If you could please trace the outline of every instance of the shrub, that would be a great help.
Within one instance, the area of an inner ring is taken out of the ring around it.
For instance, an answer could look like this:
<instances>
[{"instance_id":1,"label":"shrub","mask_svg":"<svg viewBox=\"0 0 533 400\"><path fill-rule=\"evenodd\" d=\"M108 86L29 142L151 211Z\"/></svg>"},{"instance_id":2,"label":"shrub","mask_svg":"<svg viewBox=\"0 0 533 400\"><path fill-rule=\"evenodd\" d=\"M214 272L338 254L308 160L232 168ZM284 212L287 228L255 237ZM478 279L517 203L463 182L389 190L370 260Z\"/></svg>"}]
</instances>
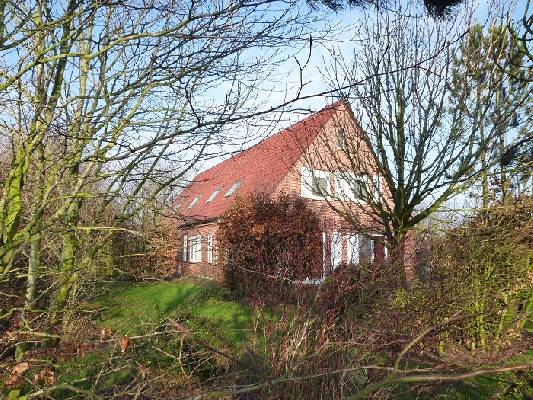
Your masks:
<instances>
[{"instance_id":1,"label":"shrub","mask_svg":"<svg viewBox=\"0 0 533 400\"><path fill-rule=\"evenodd\" d=\"M302 199L283 195L276 200L261 194L238 199L222 218L219 227L218 237L220 253L219 259L225 271L225 280L229 287L238 294L262 304L292 301L301 293L304 285L302 281L308 278L319 277L322 273L322 247L318 217L306 204Z\"/></svg>"},{"instance_id":2,"label":"shrub","mask_svg":"<svg viewBox=\"0 0 533 400\"><path fill-rule=\"evenodd\" d=\"M484 350L505 347L518 336L531 312L532 286L533 271L531 267L533 242L533 198L523 198L505 205L495 205L488 210L479 212L463 226L449 232L441 243L436 243L438 249L433 247L431 263L434 277L433 284L434 290L438 290L438 296L446 300L448 310L460 312L465 316L460 331L453 332L454 338L471 349L480 348Z\"/></svg>"},{"instance_id":3,"label":"shrub","mask_svg":"<svg viewBox=\"0 0 533 400\"><path fill-rule=\"evenodd\" d=\"M426 276L409 290L396 290L383 294L372 310L374 328L381 321L382 331L390 333L390 337L401 335L412 336L456 314L454 321L431 331L424 339L423 348L459 364L499 362L522 350L527 344L527 337L524 333L524 324L531 319L533 271L531 265L533 242L532 230L533 202L532 198L523 198L504 205L494 205L490 209L478 212L459 227L449 230L442 235L433 235L424 243L426 256L424 261Z\"/></svg>"}]
</instances>

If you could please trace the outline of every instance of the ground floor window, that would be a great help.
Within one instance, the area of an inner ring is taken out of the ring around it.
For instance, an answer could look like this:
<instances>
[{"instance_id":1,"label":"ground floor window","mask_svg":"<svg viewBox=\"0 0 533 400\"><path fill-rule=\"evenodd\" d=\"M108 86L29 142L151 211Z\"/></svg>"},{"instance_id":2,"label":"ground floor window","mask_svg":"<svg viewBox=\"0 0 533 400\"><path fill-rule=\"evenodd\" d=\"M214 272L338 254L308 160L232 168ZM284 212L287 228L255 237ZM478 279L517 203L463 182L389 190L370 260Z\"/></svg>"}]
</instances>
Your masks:
<instances>
[{"instance_id":1,"label":"ground floor window","mask_svg":"<svg viewBox=\"0 0 533 400\"><path fill-rule=\"evenodd\" d=\"M347 263L352 264L359 264L359 235L352 233L346 234Z\"/></svg>"},{"instance_id":2,"label":"ground floor window","mask_svg":"<svg viewBox=\"0 0 533 400\"><path fill-rule=\"evenodd\" d=\"M201 241L202 239L201 235L197 235L189 238L188 243L189 241L189 247L188 245L189 252L188 257L190 262L201 262Z\"/></svg>"},{"instance_id":3,"label":"ground floor window","mask_svg":"<svg viewBox=\"0 0 533 400\"><path fill-rule=\"evenodd\" d=\"M342 254L342 235L338 232L333 232L331 236L331 265L332 269L336 269L343 261Z\"/></svg>"},{"instance_id":4,"label":"ground floor window","mask_svg":"<svg viewBox=\"0 0 533 400\"><path fill-rule=\"evenodd\" d=\"M324 267L328 266L332 269L336 268L343 262L350 264L381 262L387 257L387 250L384 244L383 236L379 235L367 235L350 232L343 234L336 232L329 234L323 233L323 241Z\"/></svg>"},{"instance_id":5,"label":"ground floor window","mask_svg":"<svg viewBox=\"0 0 533 400\"><path fill-rule=\"evenodd\" d=\"M207 236L207 262L211 264L213 263L213 234L211 233L210 232Z\"/></svg>"},{"instance_id":6,"label":"ground floor window","mask_svg":"<svg viewBox=\"0 0 533 400\"><path fill-rule=\"evenodd\" d=\"M183 238L183 253L182 258L185 263L188 259L188 239L187 235L184 235Z\"/></svg>"}]
</instances>

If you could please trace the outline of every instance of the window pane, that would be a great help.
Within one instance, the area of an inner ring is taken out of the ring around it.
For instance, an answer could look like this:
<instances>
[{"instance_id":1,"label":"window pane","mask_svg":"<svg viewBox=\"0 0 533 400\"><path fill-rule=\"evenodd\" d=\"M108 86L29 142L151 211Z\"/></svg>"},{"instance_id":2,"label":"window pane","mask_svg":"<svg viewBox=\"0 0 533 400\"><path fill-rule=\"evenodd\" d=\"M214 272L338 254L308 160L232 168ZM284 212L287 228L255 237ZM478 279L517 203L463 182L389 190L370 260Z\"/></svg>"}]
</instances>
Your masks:
<instances>
[{"instance_id":1,"label":"window pane","mask_svg":"<svg viewBox=\"0 0 533 400\"><path fill-rule=\"evenodd\" d=\"M337 133L338 137L338 144L341 149L345 150L346 148L346 142L345 133L343 129L339 129Z\"/></svg>"},{"instance_id":2,"label":"window pane","mask_svg":"<svg viewBox=\"0 0 533 400\"><path fill-rule=\"evenodd\" d=\"M195 197L192 201L188 207L188 209L190 209L198 202L199 198L200 197Z\"/></svg>"},{"instance_id":3,"label":"window pane","mask_svg":"<svg viewBox=\"0 0 533 400\"><path fill-rule=\"evenodd\" d=\"M216 197L220 191L220 188L217 188L211 195L206 202L207 203L209 203L213 201Z\"/></svg>"},{"instance_id":4,"label":"window pane","mask_svg":"<svg viewBox=\"0 0 533 400\"><path fill-rule=\"evenodd\" d=\"M328 183L326 178L325 177L313 176L312 194L318 196L323 196L327 194L328 192Z\"/></svg>"},{"instance_id":5,"label":"window pane","mask_svg":"<svg viewBox=\"0 0 533 400\"><path fill-rule=\"evenodd\" d=\"M337 268L340 264L342 260L341 257L342 257L341 246L341 240L342 236L338 233L336 233L336 232L332 234L331 239L331 265L333 269Z\"/></svg>"},{"instance_id":6,"label":"window pane","mask_svg":"<svg viewBox=\"0 0 533 400\"><path fill-rule=\"evenodd\" d=\"M353 264L358 264L359 262L358 236L357 235L352 233L347 235L347 259L348 263Z\"/></svg>"},{"instance_id":7,"label":"window pane","mask_svg":"<svg viewBox=\"0 0 533 400\"><path fill-rule=\"evenodd\" d=\"M241 183L240 181L236 181L232 186L227 192L224 197L228 197L232 195L239 187Z\"/></svg>"},{"instance_id":8,"label":"window pane","mask_svg":"<svg viewBox=\"0 0 533 400\"><path fill-rule=\"evenodd\" d=\"M373 261L373 240L370 238L366 236L361 235L359 238L359 258L361 263L369 263Z\"/></svg>"}]
</instances>

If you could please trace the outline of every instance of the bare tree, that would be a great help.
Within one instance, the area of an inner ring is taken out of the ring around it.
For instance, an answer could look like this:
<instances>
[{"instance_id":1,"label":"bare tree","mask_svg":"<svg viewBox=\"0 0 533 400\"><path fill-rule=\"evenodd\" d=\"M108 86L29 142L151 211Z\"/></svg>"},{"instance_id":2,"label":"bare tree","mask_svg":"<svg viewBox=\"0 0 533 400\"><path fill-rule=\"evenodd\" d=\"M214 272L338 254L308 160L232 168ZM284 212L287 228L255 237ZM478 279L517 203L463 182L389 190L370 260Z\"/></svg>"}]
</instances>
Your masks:
<instances>
[{"instance_id":1,"label":"bare tree","mask_svg":"<svg viewBox=\"0 0 533 400\"><path fill-rule=\"evenodd\" d=\"M142 203L136 200L148 185L157 184L150 191L152 198L178 182L212 147L231 137L226 125L252 118L257 112L257 91L262 78L288 55L281 49L300 43L305 47L308 40L306 11L298 8L298 2L262 0L247 2L237 1L135 2L92 2L36 0L22 3L9 0L0 5L0 121L2 140L10 150L0 200L0 280L9 287L13 279L26 279L26 307L31 308L40 295L37 286L43 275L53 284L46 292L51 312L55 313L64 307L84 268L79 250L85 233L114 228L99 225L103 220L82 221L81 210L87 203L96 206L101 216L109 206L120 208L112 225L129 218L142 210ZM61 243L56 252L56 265L42 265L42 235L56 237ZM167 174L170 164L174 173Z\"/></svg>"},{"instance_id":2,"label":"bare tree","mask_svg":"<svg viewBox=\"0 0 533 400\"><path fill-rule=\"evenodd\" d=\"M394 11L381 12L373 18L369 15L362 28L360 45L349 55L333 52L333 60L326 73L333 87L339 88L337 95L352 103L355 122L337 121L338 141L325 140L322 147L328 150L322 158L328 170L332 172L332 190L325 198L333 209L342 215L359 231L370 225L362 221L371 219L385 237L393 250L402 249L407 233L451 198L464 191L482 172L479 161L485 155L497 132L487 130L483 122L492 109L496 94L495 90L504 78L496 65L506 60L505 55L495 52L482 64L489 67L483 72L486 76L484 89L473 96L472 90L477 90L475 76L480 72L477 68L480 62L462 64L460 71L452 69L452 60L460 44L472 39L460 17L452 25L430 19L414 7L398 8ZM515 101L501 104L500 115L502 121L508 121L518 108L526 106L527 96L523 96ZM450 88L454 74L461 74L464 84L452 94ZM471 102L468 107L449 107L452 103L464 101L468 98Z\"/></svg>"}]
</instances>

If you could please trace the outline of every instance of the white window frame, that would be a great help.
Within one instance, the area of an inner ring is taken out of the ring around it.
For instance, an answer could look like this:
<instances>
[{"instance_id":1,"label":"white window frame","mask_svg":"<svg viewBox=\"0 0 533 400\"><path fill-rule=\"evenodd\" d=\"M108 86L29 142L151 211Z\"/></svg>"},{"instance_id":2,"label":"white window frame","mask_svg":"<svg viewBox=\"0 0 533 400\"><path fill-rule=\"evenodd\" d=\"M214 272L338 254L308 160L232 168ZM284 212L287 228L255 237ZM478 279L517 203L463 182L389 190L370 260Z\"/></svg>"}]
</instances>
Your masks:
<instances>
[{"instance_id":1,"label":"white window frame","mask_svg":"<svg viewBox=\"0 0 533 400\"><path fill-rule=\"evenodd\" d=\"M206 204L210 203L217 197L221 190L221 188L216 188L218 189L215 189L208 199L207 198Z\"/></svg>"},{"instance_id":2,"label":"white window frame","mask_svg":"<svg viewBox=\"0 0 533 400\"><path fill-rule=\"evenodd\" d=\"M381 198L381 180L379 175L373 175L374 183L373 187L376 189L373 194L374 198L374 201L379 202Z\"/></svg>"},{"instance_id":3,"label":"white window frame","mask_svg":"<svg viewBox=\"0 0 533 400\"><path fill-rule=\"evenodd\" d=\"M184 262L187 262L188 260L188 254L189 250L188 245L188 237L189 236L185 235L183 237L183 251L182 258Z\"/></svg>"},{"instance_id":4,"label":"white window frame","mask_svg":"<svg viewBox=\"0 0 533 400\"><path fill-rule=\"evenodd\" d=\"M201 235L197 235L195 236L191 236L189 239L189 262L194 263L198 263L202 261L202 237Z\"/></svg>"},{"instance_id":5,"label":"white window frame","mask_svg":"<svg viewBox=\"0 0 533 400\"><path fill-rule=\"evenodd\" d=\"M208 233L207 238L207 261L209 264L213 264L214 259L213 258L213 235L212 233Z\"/></svg>"},{"instance_id":6,"label":"white window frame","mask_svg":"<svg viewBox=\"0 0 533 400\"><path fill-rule=\"evenodd\" d=\"M364 202L364 200L356 197L353 190L353 183L356 179L360 179L364 182L365 181L364 177L360 176L356 176L353 172L337 172L334 174L335 188L335 194L336 198L346 201Z\"/></svg>"},{"instance_id":7,"label":"white window frame","mask_svg":"<svg viewBox=\"0 0 533 400\"><path fill-rule=\"evenodd\" d=\"M330 198L332 191L331 179L330 178L330 173L327 171L302 167L300 175L301 187L301 197L307 198L311 199L322 200L326 198ZM325 178L327 183L327 191L326 196L322 196L316 195L312 193L313 177L321 178Z\"/></svg>"},{"instance_id":8,"label":"white window frame","mask_svg":"<svg viewBox=\"0 0 533 400\"><path fill-rule=\"evenodd\" d=\"M327 236L326 232L322 232L322 242L323 268L323 278L325 278L326 274L326 270L327 250Z\"/></svg>"},{"instance_id":9,"label":"white window frame","mask_svg":"<svg viewBox=\"0 0 533 400\"><path fill-rule=\"evenodd\" d=\"M331 234L330 245L330 251L331 265L332 271L339 267L342 262L342 235L338 232L334 232Z\"/></svg>"},{"instance_id":10,"label":"white window frame","mask_svg":"<svg viewBox=\"0 0 533 400\"><path fill-rule=\"evenodd\" d=\"M348 233L346 236L347 258L347 264L359 264L359 235L355 233Z\"/></svg>"},{"instance_id":11,"label":"white window frame","mask_svg":"<svg viewBox=\"0 0 533 400\"><path fill-rule=\"evenodd\" d=\"M379 201L381 194L381 183L379 175L372 175L371 178L367 175L356 175L352 172L347 172L340 171L335 173L334 172L335 190L335 197L344 201L349 201L361 203L366 203L365 199L355 197L353 189L353 183L355 180L359 180L367 186L366 190L374 190L373 195L373 201Z\"/></svg>"},{"instance_id":12,"label":"white window frame","mask_svg":"<svg viewBox=\"0 0 533 400\"><path fill-rule=\"evenodd\" d=\"M371 234L362 235L364 234L358 234L358 251L360 254L361 245L363 241L361 240L364 236L370 240L370 263L373 263L375 260L375 238L379 235ZM360 258L359 256L359 260L360 262Z\"/></svg>"},{"instance_id":13,"label":"white window frame","mask_svg":"<svg viewBox=\"0 0 533 400\"><path fill-rule=\"evenodd\" d=\"M198 202L200 198L200 196L196 196L191 202L187 208L190 209L194 207Z\"/></svg>"},{"instance_id":14,"label":"white window frame","mask_svg":"<svg viewBox=\"0 0 533 400\"><path fill-rule=\"evenodd\" d=\"M239 180L238 180L231 186L225 194L224 197L226 198L231 196L238 190L241 185L241 181Z\"/></svg>"}]
</instances>

